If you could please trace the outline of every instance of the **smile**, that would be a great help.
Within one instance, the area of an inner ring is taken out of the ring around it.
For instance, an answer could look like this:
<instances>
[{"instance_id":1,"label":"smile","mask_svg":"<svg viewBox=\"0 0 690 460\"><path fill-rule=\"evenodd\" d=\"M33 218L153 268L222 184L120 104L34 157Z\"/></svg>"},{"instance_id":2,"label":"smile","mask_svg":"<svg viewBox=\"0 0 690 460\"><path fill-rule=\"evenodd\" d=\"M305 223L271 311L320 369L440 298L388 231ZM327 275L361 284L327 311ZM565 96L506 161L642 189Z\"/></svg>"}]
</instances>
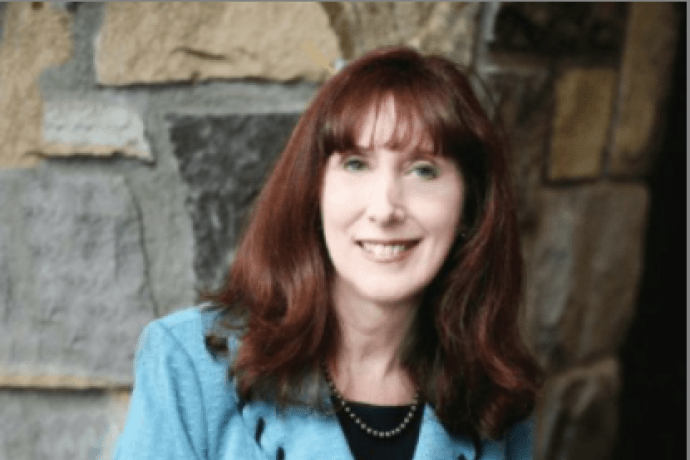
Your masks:
<instances>
[{"instance_id":1,"label":"smile","mask_svg":"<svg viewBox=\"0 0 690 460\"><path fill-rule=\"evenodd\" d=\"M402 240L398 241L383 242L373 241L358 241L357 243L372 260L379 262L388 262L399 261L406 257L410 250L411 249L418 244L419 240Z\"/></svg>"}]
</instances>

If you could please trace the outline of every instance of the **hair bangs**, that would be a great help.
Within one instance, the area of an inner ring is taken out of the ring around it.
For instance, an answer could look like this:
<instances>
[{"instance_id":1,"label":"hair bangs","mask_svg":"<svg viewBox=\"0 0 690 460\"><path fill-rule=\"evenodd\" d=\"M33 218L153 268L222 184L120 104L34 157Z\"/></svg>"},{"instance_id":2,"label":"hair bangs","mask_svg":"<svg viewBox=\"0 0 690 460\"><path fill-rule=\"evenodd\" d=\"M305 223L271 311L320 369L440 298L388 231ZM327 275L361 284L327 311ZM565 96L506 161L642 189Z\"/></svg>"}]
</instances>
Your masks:
<instances>
[{"instance_id":1,"label":"hair bangs","mask_svg":"<svg viewBox=\"0 0 690 460\"><path fill-rule=\"evenodd\" d=\"M393 104L394 130L383 145L392 150L404 152L414 151L429 155L445 157L460 163L468 145L476 145L477 137L458 107L454 106L452 90L447 83L440 81L422 67L400 73L388 68L376 69L364 77L350 79L333 99L325 114L319 141L321 154L327 157L335 152L346 152L356 150L364 124L373 117L374 127L389 104ZM368 145L373 145L376 129L373 129Z\"/></svg>"}]
</instances>

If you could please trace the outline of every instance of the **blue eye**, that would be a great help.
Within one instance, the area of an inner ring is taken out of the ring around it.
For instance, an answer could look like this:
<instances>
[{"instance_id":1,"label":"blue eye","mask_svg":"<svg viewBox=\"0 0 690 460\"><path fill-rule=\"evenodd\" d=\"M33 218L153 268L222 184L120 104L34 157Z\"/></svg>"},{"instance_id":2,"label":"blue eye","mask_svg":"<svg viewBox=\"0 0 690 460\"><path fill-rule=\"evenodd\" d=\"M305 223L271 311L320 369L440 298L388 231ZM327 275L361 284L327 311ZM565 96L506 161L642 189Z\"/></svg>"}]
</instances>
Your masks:
<instances>
[{"instance_id":1,"label":"blue eye","mask_svg":"<svg viewBox=\"0 0 690 460\"><path fill-rule=\"evenodd\" d=\"M343 162L343 166L346 170L354 172L361 171L365 170L367 167L366 163L362 160L358 158L354 157L350 157Z\"/></svg>"},{"instance_id":2,"label":"blue eye","mask_svg":"<svg viewBox=\"0 0 690 460\"><path fill-rule=\"evenodd\" d=\"M414 166L411 171L415 174L422 179L429 180L437 178L440 174L440 172L436 166L427 163L423 163Z\"/></svg>"}]
</instances>

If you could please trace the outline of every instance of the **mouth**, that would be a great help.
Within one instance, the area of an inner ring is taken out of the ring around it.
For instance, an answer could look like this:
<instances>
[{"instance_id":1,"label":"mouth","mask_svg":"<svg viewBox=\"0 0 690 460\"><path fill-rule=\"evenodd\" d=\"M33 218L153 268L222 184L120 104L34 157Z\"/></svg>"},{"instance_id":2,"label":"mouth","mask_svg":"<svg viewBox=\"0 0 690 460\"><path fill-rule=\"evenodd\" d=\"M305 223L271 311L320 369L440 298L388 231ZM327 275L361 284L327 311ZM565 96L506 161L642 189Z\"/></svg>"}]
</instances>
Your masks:
<instances>
[{"instance_id":1,"label":"mouth","mask_svg":"<svg viewBox=\"0 0 690 460\"><path fill-rule=\"evenodd\" d=\"M380 262L389 262L401 260L402 258L406 257L410 250L416 246L420 240L393 240L389 241L371 240L361 240L356 242L371 259Z\"/></svg>"}]
</instances>

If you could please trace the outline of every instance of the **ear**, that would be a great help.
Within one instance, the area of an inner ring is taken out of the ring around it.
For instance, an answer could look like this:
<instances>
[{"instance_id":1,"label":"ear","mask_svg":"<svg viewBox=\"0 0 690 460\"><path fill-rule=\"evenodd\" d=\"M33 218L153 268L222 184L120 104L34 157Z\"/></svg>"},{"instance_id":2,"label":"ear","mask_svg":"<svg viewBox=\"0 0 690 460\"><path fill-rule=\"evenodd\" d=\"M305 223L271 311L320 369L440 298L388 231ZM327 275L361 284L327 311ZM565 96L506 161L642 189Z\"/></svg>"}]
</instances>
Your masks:
<instances>
[{"instance_id":1,"label":"ear","mask_svg":"<svg viewBox=\"0 0 690 460\"><path fill-rule=\"evenodd\" d=\"M462 223L457 227L456 232L456 236L463 240L467 239L468 231L467 226Z\"/></svg>"}]
</instances>

